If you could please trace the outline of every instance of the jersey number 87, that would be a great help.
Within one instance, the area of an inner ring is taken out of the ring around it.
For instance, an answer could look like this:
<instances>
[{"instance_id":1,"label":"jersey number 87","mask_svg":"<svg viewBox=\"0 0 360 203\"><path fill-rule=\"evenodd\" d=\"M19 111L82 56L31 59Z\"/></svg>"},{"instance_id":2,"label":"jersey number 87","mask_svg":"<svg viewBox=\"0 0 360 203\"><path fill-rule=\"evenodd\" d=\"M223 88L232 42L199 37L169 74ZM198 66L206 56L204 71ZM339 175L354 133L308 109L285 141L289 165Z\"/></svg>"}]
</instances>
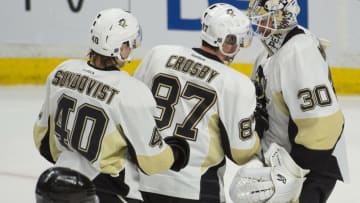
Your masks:
<instances>
[{"instance_id":1,"label":"jersey number 87","mask_svg":"<svg viewBox=\"0 0 360 203\"><path fill-rule=\"evenodd\" d=\"M197 137L197 130L196 126L201 120L209 109L215 104L217 97L216 92L210 89L203 87L191 82L186 83L183 89L182 88L179 79L175 76L170 75L161 73L155 76L153 80L152 88L151 89L154 96L159 109L161 109L161 115L156 118L156 122L159 129L162 130L169 128L172 124L177 105L180 99L190 100L193 99L197 99L198 101L194 106L188 115L186 115L182 123L176 123L173 135L182 137L188 140L196 141Z\"/></svg>"}]
</instances>

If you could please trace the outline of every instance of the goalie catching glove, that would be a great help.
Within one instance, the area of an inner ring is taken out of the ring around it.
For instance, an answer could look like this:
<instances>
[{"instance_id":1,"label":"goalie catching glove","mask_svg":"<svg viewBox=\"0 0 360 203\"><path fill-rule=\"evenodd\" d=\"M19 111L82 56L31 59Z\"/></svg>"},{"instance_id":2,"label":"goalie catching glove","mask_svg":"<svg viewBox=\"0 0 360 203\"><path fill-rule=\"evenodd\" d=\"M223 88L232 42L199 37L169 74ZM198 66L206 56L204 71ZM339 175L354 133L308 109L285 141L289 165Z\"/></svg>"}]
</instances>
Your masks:
<instances>
[{"instance_id":1,"label":"goalie catching glove","mask_svg":"<svg viewBox=\"0 0 360 203\"><path fill-rule=\"evenodd\" d=\"M265 162L267 166L263 166L261 161L257 159L249 162L239 169L231 183L230 188L230 197L234 203L285 203L295 201L297 200L301 192L303 183L306 179L304 176L310 171L303 169L296 164L285 149L274 143L270 147L268 151L264 154Z\"/></svg>"}]
</instances>

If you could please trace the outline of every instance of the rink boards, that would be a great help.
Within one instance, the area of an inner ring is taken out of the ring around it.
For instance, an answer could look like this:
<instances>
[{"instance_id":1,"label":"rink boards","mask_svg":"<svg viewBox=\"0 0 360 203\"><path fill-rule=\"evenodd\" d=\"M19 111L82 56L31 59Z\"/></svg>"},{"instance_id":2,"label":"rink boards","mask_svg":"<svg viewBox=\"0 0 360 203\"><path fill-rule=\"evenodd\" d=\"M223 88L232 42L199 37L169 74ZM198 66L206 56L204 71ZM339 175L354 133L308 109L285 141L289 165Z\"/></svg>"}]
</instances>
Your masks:
<instances>
[{"instance_id":1,"label":"rink boards","mask_svg":"<svg viewBox=\"0 0 360 203\"><path fill-rule=\"evenodd\" d=\"M44 84L46 80L47 75L59 64L67 58L0 58L0 85L8 85L31 84ZM336 91L340 95L360 95L360 67L353 68L345 67L331 67L332 76ZM249 76L252 68L252 64L246 63L233 63L231 67ZM131 63L127 64L123 69L131 74L133 73L140 62L140 60L133 60Z\"/></svg>"}]
</instances>

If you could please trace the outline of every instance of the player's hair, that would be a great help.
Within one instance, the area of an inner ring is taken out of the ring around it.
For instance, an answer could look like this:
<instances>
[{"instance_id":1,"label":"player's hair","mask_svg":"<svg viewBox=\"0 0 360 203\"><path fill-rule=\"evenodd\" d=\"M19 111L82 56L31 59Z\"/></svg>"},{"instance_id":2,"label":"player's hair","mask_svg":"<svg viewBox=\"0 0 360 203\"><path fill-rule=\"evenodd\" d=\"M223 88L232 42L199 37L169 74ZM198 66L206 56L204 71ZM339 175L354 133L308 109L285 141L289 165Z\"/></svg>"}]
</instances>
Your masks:
<instances>
[{"instance_id":1,"label":"player's hair","mask_svg":"<svg viewBox=\"0 0 360 203\"><path fill-rule=\"evenodd\" d=\"M219 50L219 47L216 47L211 45L204 40L202 40L202 46L209 48L214 51L215 51L215 52Z\"/></svg>"},{"instance_id":2,"label":"player's hair","mask_svg":"<svg viewBox=\"0 0 360 203\"><path fill-rule=\"evenodd\" d=\"M100 62L104 67L110 67L119 65L116 59L116 57L110 57L102 55L98 53L93 50L90 50L88 54L89 60L95 62L98 58Z\"/></svg>"}]
</instances>

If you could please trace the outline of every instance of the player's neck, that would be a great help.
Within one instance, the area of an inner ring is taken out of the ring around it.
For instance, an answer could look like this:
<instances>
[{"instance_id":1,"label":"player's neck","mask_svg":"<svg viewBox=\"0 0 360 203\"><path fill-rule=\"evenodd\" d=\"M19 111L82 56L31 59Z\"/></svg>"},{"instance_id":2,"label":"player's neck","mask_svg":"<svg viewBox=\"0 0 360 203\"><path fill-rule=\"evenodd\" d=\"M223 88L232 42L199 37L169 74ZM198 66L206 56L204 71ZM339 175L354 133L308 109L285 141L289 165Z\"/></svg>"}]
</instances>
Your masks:
<instances>
[{"instance_id":1,"label":"player's neck","mask_svg":"<svg viewBox=\"0 0 360 203\"><path fill-rule=\"evenodd\" d=\"M201 46L200 49L208 53L209 54L216 56L219 60L224 63L225 59L224 54L223 56L219 50L216 51L209 47L203 46Z\"/></svg>"}]
</instances>

